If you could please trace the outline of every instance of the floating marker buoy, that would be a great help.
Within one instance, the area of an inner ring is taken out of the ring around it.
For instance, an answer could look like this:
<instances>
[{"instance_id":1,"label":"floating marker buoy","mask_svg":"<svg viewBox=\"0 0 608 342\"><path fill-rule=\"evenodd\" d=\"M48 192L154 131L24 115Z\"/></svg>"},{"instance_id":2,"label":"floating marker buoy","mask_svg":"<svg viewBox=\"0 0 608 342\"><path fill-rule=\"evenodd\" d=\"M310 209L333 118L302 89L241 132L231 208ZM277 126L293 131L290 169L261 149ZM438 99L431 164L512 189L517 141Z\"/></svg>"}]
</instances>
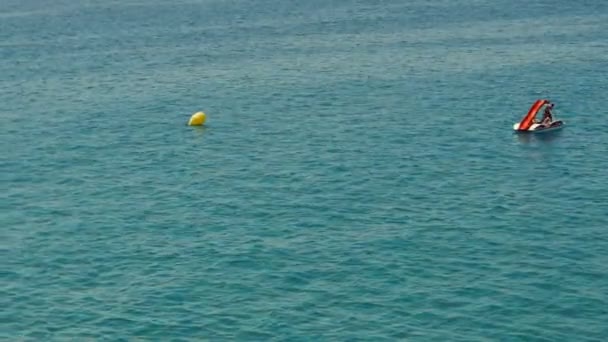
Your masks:
<instances>
[{"instance_id":1,"label":"floating marker buoy","mask_svg":"<svg viewBox=\"0 0 608 342\"><path fill-rule=\"evenodd\" d=\"M189 126L200 126L204 124L206 120L206 115L205 113L201 111L201 112L194 113L191 117L188 123Z\"/></svg>"}]
</instances>

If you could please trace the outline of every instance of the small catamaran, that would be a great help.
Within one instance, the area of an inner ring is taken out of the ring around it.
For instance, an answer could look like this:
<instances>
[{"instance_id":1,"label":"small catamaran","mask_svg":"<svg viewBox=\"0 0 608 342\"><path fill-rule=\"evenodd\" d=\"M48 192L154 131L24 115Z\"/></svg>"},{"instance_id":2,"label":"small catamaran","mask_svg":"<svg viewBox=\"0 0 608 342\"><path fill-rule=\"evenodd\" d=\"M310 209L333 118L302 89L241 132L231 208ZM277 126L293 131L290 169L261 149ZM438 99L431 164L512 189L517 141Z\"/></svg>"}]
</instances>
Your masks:
<instances>
[{"instance_id":1,"label":"small catamaran","mask_svg":"<svg viewBox=\"0 0 608 342\"><path fill-rule=\"evenodd\" d=\"M518 132L543 132L556 130L560 129L564 126L564 122L560 120L552 120L549 122L537 122L536 117L537 113L545 106L550 105L550 101L545 99L538 99L532 106L529 110L527 114L523 117L521 121L513 125L513 129Z\"/></svg>"}]
</instances>

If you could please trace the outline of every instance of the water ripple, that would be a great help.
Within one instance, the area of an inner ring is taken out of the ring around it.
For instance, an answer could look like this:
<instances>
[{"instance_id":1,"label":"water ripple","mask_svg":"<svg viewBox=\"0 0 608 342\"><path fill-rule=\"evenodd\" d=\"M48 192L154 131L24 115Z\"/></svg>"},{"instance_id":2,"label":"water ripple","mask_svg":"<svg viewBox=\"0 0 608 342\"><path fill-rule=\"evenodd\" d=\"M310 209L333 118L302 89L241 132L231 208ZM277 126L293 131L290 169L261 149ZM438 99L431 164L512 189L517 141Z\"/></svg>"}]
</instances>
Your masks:
<instances>
[{"instance_id":1,"label":"water ripple","mask_svg":"<svg viewBox=\"0 0 608 342\"><path fill-rule=\"evenodd\" d=\"M585 6L561 2L559 11L544 11L547 3L507 2L384 1L382 6L368 1L247 3L210 1L73 3L59 0L51 11L40 10L34 1L0 3L0 55L0 115L3 125L0 171L4 187L1 205L0 338L8 340L387 340L481 341L485 340L600 341L608 339L607 212L605 121L599 101L608 87L597 70L605 70L605 4L589 0ZM542 136L511 135L510 127L539 96L557 101L556 115L569 124L561 133ZM205 110L210 117L206 128L185 127L189 112ZM540 25L534 13L545 13Z\"/></svg>"}]
</instances>

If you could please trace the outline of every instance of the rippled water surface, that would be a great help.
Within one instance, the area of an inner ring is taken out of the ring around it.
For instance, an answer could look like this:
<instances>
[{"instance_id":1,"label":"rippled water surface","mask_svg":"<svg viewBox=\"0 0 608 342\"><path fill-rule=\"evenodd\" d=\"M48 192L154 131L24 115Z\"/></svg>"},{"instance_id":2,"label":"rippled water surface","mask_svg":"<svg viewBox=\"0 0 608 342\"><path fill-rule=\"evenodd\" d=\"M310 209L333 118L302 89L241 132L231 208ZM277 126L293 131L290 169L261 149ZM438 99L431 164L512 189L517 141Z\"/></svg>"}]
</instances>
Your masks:
<instances>
[{"instance_id":1,"label":"rippled water surface","mask_svg":"<svg viewBox=\"0 0 608 342\"><path fill-rule=\"evenodd\" d=\"M608 4L604 1L443 0L229 1L79 1L3 0L0 4L1 213L0 338L8 340L265 340L602 341L608 340L608 125L605 100L608 89ZM538 97L556 102L555 116L567 123L562 131L534 136L513 134L512 127ZM209 115L205 128L186 127L189 115L202 109Z\"/></svg>"}]
</instances>

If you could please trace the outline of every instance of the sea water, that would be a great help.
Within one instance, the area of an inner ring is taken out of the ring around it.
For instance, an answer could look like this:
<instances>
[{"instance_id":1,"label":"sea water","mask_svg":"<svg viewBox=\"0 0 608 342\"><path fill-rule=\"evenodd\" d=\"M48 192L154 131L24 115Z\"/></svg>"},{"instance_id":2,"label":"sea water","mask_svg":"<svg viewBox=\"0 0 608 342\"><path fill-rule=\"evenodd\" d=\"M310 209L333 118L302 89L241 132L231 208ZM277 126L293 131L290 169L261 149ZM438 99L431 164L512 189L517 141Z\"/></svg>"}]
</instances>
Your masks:
<instances>
[{"instance_id":1,"label":"sea water","mask_svg":"<svg viewBox=\"0 0 608 342\"><path fill-rule=\"evenodd\" d=\"M441 0L312 0L308 1L132 0L81 1L1 0L0 5L1 234L0 339L11 340L223 340L604 341L608 339L608 125L605 99L608 92L608 5L607 1ZM515 135L512 129L539 97L555 102L554 117L567 123L562 131L540 135ZM209 116L205 127L186 127L190 114L203 110Z\"/></svg>"}]
</instances>

